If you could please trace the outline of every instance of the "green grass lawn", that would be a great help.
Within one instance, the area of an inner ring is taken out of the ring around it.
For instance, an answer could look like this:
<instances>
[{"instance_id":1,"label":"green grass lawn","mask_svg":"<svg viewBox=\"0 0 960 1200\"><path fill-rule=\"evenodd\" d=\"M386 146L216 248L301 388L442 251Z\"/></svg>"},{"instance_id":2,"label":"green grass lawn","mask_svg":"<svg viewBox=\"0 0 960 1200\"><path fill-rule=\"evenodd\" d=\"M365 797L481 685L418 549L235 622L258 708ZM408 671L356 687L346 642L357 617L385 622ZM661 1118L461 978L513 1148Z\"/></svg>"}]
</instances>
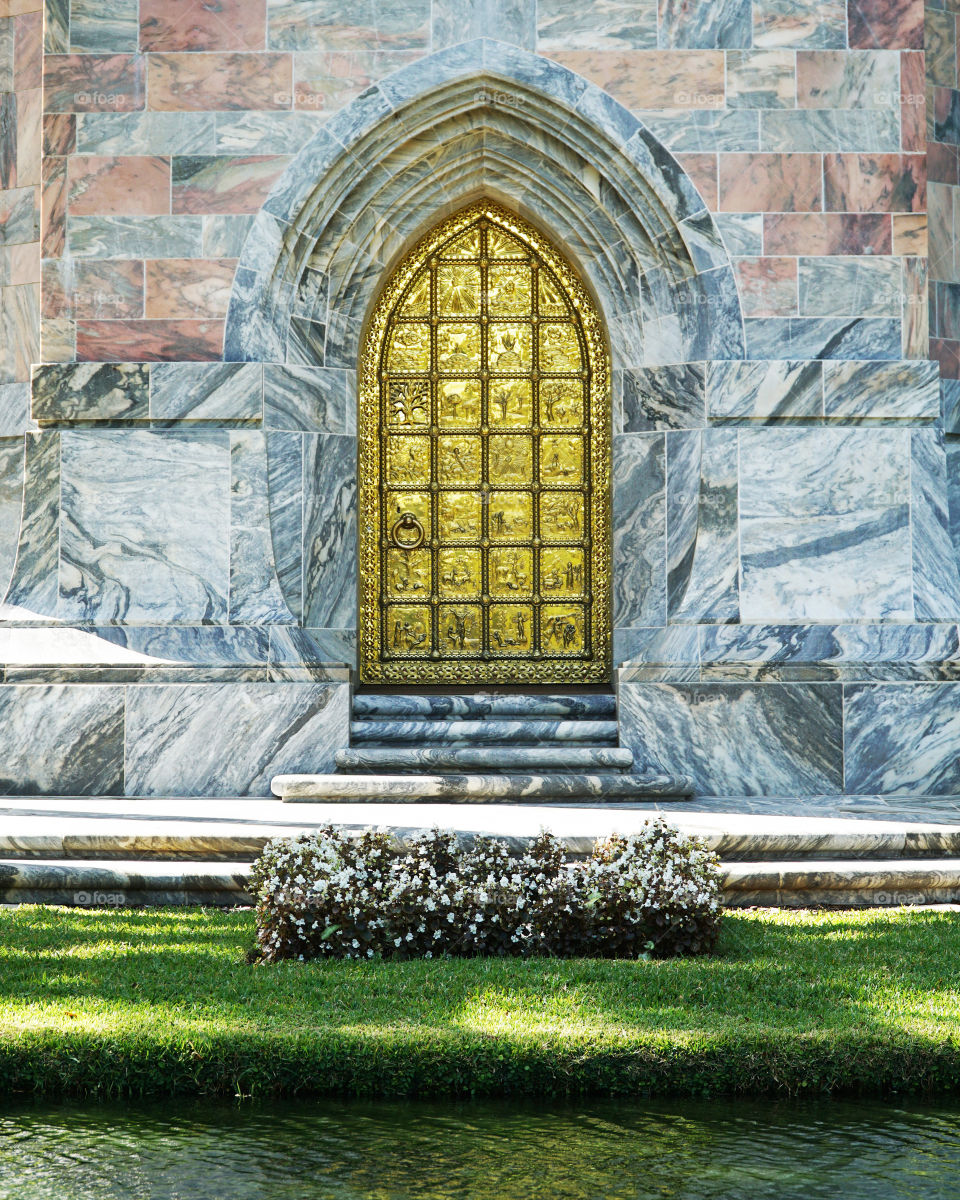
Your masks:
<instances>
[{"instance_id":1,"label":"green grass lawn","mask_svg":"<svg viewBox=\"0 0 960 1200\"><path fill-rule=\"evenodd\" d=\"M296 1095L329 1091L371 1095L629 1093L684 1094L960 1090L960 913L910 910L843 912L736 912L726 915L718 952L713 958L642 962L586 960L466 960L395 963L322 962L248 966L245 957L253 942L253 913L203 910L83 911L48 906L0 910L0 1094L29 1091L54 1095L134 1096L160 1094Z\"/></svg>"}]
</instances>

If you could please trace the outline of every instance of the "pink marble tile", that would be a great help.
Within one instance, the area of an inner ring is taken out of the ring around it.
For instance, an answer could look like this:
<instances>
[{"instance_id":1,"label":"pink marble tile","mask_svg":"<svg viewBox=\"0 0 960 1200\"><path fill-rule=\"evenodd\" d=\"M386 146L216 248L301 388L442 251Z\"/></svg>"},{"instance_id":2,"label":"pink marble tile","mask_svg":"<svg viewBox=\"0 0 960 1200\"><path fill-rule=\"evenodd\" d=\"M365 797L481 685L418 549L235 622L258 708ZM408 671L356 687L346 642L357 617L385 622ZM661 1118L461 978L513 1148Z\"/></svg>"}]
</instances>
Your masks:
<instances>
[{"instance_id":1,"label":"pink marble tile","mask_svg":"<svg viewBox=\"0 0 960 1200\"><path fill-rule=\"evenodd\" d=\"M664 108L675 109L723 108L725 93L724 53L718 51L637 50L633 51L561 51L549 56L604 88L625 106L635 110Z\"/></svg>"},{"instance_id":2,"label":"pink marble tile","mask_svg":"<svg viewBox=\"0 0 960 1200\"><path fill-rule=\"evenodd\" d=\"M892 253L899 256L905 255L926 257L928 252L927 219L926 214L895 214L892 218Z\"/></svg>"},{"instance_id":3,"label":"pink marble tile","mask_svg":"<svg viewBox=\"0 0 960 1200\"><path fill-rule=\"evenodd\" d=\"M960 147L932 141L926 144L927 157L928 183L943 183L956 187L960 181Z\"/></svg>"},{"instance_id":4,"label":"pink marble tile","mask_svg":"<svg viewBox=\"0 0 960 1200\"><path fill-rule=\"evenodd\" d=\"M355 98L375 81L420 57L420 53L415 51L317 51L298 53L294 56L294 107L301 110L319 112L334 112Z\"/></svg>"},{"instance_id":5,"label":"pink marble tile","mask_svg":"<svg viewBox=\"0 0 960 1200\"><path fill-rule=\"evenodd\" d=\"M44 108L48 112L120 112L141 110L144 106L144 60L142 56L125 54L52 54L44 56L43 67Z\"/></svg>"},{"instance_id":6,"label":"pink marble tile","mask_svg":"<svg viewBox=\"0 0 960 1200\"><path fill-rule=\"evenodd\" d=\"M266 44L266 0L140 0L140 49L144 51L212 51L264 49Z\"/></svg>"},{"instance_id":7,"label":"pink marble tile","mask_svg":"<svg viewBox=\"0 0 960 1200\"><path fill-rule=\"evenodd\" d=\"M934 338L929 340L929 358L938 361L940 365L940 374L942 378L955 379L960 379L960 342L950 341L944 339Z\"/></svg>"},{"instance_id":8,"label":"pink marble tile","mask_svg":"<svg viewBox=\"0 0 960 1200\"><path fill-rule=\"evenodd\" d=\"M713 212L717 211L719 202L718 195L718 167L716 154L702 153L682 153L675 156L697 188L708 209Z\"/></svg>"},{"instance_id":9,"label":"pink marble tile","mask_svg":"<svg viewBox=\"0 0 960 1200\"><path fill-rule=\"evenodd\" d=\"M142 261L132 260L48 260L43 263L41 297L41 315L46 319L56 318L117 320L142 317L144 308L144 267Z\"/></svg>"},{"instance_id":10,"label":"pink marble tile","mask_svg":"<svg viewBox=\"0 0 960 1200\"><path fill-rule=\"evenodd\" d=\"M262 206L271 188L290 160L287 156L260 155L256 156L195 156L174 160L172 201L174 213L193 214L255 214Z\"/></svg>"},{"instance_id":11,"label":"pink marble tile","mask_svg":"<svg viewBox=\"0 0 960 1200\"><path fill-rule=\"evenodd\" d=\"M39 285L34 283L1 287L0 292L0 375L6 382L28 381L32 363L39 360L39 326L38 315Z\"/></svg>"},{"instance_id":12,"label":"pink marble tile","mask_svg":"<svg viewBox=\"0 0 960 1200\"><path fill-rule=\"evenodd\" d=\"M113 215L126 216L167 214L170 210L170 160L165 157L133 156L74 156L69 157L68 182L68 208L72 215Z\"/></svg>"},{"instance_id":13,"label":"pink marble tile","mask_svg":"<svg viewBox=\"0 0 960 1200\"><path fill-rule=\"evenodd\" d=\"M39 88L18 93L17 100L17 186L39 186L41 173L41 155L42 95Z\"/></svg>"},{"instance_id":14,"label":"pink marble tile","mask_svg":"<svg viewBox=\"0 0 960 1200\"><path fill-rule=\"evenodd\" d=\"M41 274L40 246L38 241L4 247L0 246L0 279L6 285L16 285L40 282Z\"/></svg>"},{"instance_id":15,"label":"pink marble tile","mask_svg":"<svg viewBox=\"0 0 960 1200\"><path fill-rule=\"evenodd\" d=\"M720 211L745 212L793 212L818 211L821 207L821 156L817 154L792 153L724 153L719 156Z\"/></svg>"},{"instance_id":16,"label":"pink marble tile","mask_svg":"<svg viewBox=\"0 0 960 1200\"><path fill-rule=\"evenodd\" d=\"M924 45L924 0L848 0L848 43L851 48L878 49L909 49L922 50Z\"/></svg>"},{"instance_id":17,"label":"pink marble tile","mask_svg":"<svg viewBox=\"0 0 960 1200\"><path fill-rule=\"evenodd\" d=\"M782 214L766 213L763 219L763 246L765 255L853 255L874 254L887 255L891 253L891 217L886 213L874 214Z\"/></svg>"},{"instance_id":18,"label":"pink marble tile","mask_svg":"<svg viewBox=\"0 0 960 1200\"><path fill-rule=\"evenodd\" d=\"M826 154L824 161L825 208L832 211L851 212L924 212L926 207L926 155L868 154Z\"/></svg>"},{"instance_id":19,"label":"pink marble tile","mask_svg":"<svg viewBox=\"0 0 960 1200\"><path fill-rule=\"evenodd\" d=\"M170 259L148 261L146 265L146 300L145 315L149 318L214 318L226 316L236 264L235 259Z\"/></svg>"},{"instance_id":20,"label":"pink marble tile","mask_svg":"<svg viewBox=\"0 0 960 1200\"><path fill-rule=\"evenodd\" d=\"M43 118L42 135L43 155L67 155L73 153L76 147L76 115L71 113L45 114Z\"/></svg>"},{"instance_id":21,"label":"pink marble tile","mask_svg":"<svg viewBox=\"0 0 960 1200\"><path fill-rule=\"evenodd\" d=\"M221 358L224 322L217 320L146 320L94 321L80 320L77 326L77 361L214 361Z\"/></svg>"},{"instance_id":22,"label":"pink marble tile","mask_svg":"<svg viewBox=\"0 0 960 1200\"><path fill-rule=\"evenodd\" d=\"M43 5L42 0L0 0L0 18L15 16L26 13L42 11Z\"/></svg>"},{"instance_id":23,"label":"pink marble tile","mask_svg":"<svg viewBox=\"0 0 960 1200\"><path fill-rule=\"evenodd\" d=\"M291 108L292 99L292 55L287 53L262 53L254 55L243 53L175 53L149 55L148 80L150 109L164 111L278 110Z\"/></svg>"},{"instance_id":24,"label":"pink marble tile","mask_svg":"<svg viewBox=\"0 0 960 1200\"><path fill-rule=\"evenodd\" d=\"M50 157L42 161L41 240L43 258L56 258L63 254L65 246L66 224L66 199L67 177L66 158Z\"/></svg>"},{"instance_id":25,"label":"pink marble tile","mask_svg":"<svg viewBox=\"0 0 960 1200\"><path fill-rule=\"evenodd\" d=\"M17 92L32 89L39 89L42 85L42 13L38 11L20 15L14 18L14 87Z\"/></svg>"},{"instance_id":26,"label":"pink marble tile","mask_svg":"<svg viewBox=\"0 0 960 1200\"><path fill-rule=\"evenodd\" d=\"M744 316L751 317L790 316L798 312L797 258L747 258L733 260Z\"/></svg>"},{"instance_id":27,"label":"pink marble tile","mask_svg":"<svg viewBox=\"0 0 960 1200\"><path fill-rule=\"evenodd\" d=\"M903 51L900 56L901 149L907 153L922 152L926 149L925 56L922 51Z\"/></svg>"}]
</instances>

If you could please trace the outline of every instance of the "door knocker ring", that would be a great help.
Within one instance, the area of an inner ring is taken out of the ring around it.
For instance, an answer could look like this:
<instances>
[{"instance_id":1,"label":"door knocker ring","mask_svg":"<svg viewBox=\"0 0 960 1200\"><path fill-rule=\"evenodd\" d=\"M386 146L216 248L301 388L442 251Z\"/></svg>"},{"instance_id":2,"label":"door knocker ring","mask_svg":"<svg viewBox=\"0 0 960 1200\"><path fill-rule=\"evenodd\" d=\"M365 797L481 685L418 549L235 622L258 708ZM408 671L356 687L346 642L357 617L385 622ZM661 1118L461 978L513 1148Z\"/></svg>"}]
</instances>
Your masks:
<instances>
[{"instance_id":1,"label":"door knocker ring","mask_svg":"<svg viewBox=\"0 0 960 1200\"><path fill-rule=\"evenodd\" d=\"M423 526L417 517L412 512L404 512L394 523L390 531L390 541L399 548L405 550L415 550L423 544L425 539L425 532Z\"/></svg>"}]
</instances>

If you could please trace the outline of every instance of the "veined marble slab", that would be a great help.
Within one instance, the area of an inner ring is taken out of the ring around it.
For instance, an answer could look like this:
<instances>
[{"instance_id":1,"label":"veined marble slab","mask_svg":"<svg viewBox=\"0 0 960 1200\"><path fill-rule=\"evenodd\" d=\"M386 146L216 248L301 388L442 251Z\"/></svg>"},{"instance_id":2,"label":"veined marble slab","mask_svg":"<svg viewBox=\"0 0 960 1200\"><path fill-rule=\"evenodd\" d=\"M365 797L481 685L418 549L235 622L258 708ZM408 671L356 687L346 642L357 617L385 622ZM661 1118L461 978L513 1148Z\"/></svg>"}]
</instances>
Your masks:
<instances>
[{"instance_id":1,"label":"veined marble slab","mask_svg":"<svg viewBox=\"0 0 960 1200\"><path fill-rule=\"evenodd\" d=\"M124 691L123 687L54 685L46 686L8 684L0 687L0 789L11 794L85 795L120 794L123 784L123 725Z\"/></svg>"},{"instance_id":2,"label":"veined marble slab","mask_svg":"<svg viewBox=\"0 0 960 1200\"><path fill-rule=\"evenodd\" d=\"M19 619L55 617L57 609L57 576L60 547L61 456L60 435L54 431L24 435L23 502L16 561L4 603L18 612Z\"/></svg>"},{"instance_id":3,"label":"veined marble slab","mask_svg":"<svg viewBox=\"0 0 960 1200\"><path fill-rule=\"evenodd\" d=\"M63 435L61 559L59 616L67 620L83 622L111 621L195 623L226 620L229 579L230 469L228 435L220 432L162 433L132 431L68 432Z\"/></svg>"},{"instance_id":4,"label":"veined marble slab","mask_svg":"<svg viewBox=\"0 0 960 1200\"><path fill-rule=\"evenodd\" d=\"M493 744L537 746L560 742L590 743L599 745L617 742L617 721L588 720L551 720L524 718L513 720L500 717L477 720L408 720L396 719L374 720L355 720L351 722L350 739L353 745L370 744L425 743L433 745L470 745Z\"/></svg>"},{"instance_id":5,"label":"veined marble slab","mask_svg":"<svg viewBox=\"0 0 960 1200\"><path fill-rule=\"evenodd\" d=\"M386 748L371 746L338 750L334 756L337 770L366 773L382 772L419 774L425 771L547 772L568 771L590 772L609 769L628 770L634 765L631 750L622 747L538 746L412 746L400 746Z\"/></svg>"},{"instance_id":6,"label":"veined marble slab","mask_svg":"<svg viewBox=\"0 0 960 1200\"><path fill-rule=\"evenodd\" d=\"M843 773L841 684L714 684L622 683L619 696L621 743L633 751L637 769L692 775L696 792L712 795L799 794L842 790Z\"/></svg>"},{"instance_id":7,"label":"veined marble slab","mask_svg":"<svg viewBox=\"0 0 960 1200\"><path fill-rule=\"evenodd\" d=\"M271 786L274 794L288 801L321 800L412 802L439 800L467 803L501 800L526 800L550 797L572 800L626 800L652 796L686 798L692 791L690 779L663 775L584 774L568 773L556 775L506 774L422 775L282 775L274 778Z\"/></svg>"},{"instance_id":8,"label":"veined marble slab","mask_svg":"<svg viewBox=\"0 0 960 1200\"><path fill-rule=\"evenodd\" d=\"M334 750L348 743L349 689L345 683L238 683L230 684L141 685L128 691L126 703L126 794L131 795L267 795L274 775L310 770L332 770Z\"/></svg>"}]
</instances>

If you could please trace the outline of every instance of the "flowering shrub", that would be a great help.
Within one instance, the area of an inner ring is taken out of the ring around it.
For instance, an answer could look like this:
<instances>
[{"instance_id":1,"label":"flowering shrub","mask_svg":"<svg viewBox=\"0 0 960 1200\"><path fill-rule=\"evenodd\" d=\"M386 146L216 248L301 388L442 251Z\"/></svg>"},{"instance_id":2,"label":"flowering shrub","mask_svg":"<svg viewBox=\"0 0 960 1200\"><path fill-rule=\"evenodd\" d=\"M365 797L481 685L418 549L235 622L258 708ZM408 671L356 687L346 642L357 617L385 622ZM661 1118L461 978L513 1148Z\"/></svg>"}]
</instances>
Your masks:
<instances>
[{"instance_id":1,"label":"flowering shrub","mask_svg":"<svg viewBox=\"0 0 960 1200\"><path fill-rule=\"evenodd\" d=\"M720 921L719 862L702 844L657 819L635 834L598 840L589 859L568 861L561 841L544 831L522 855L512 855L504 842L480 836L464 847L452 831L419 832L400 844L384 831L367 830L356 836L327 825L314 834L270 841L254 867L258 945L263 959L479 956L635 957L703 953L714 947Z\"/></svg>"}]
</instances>

